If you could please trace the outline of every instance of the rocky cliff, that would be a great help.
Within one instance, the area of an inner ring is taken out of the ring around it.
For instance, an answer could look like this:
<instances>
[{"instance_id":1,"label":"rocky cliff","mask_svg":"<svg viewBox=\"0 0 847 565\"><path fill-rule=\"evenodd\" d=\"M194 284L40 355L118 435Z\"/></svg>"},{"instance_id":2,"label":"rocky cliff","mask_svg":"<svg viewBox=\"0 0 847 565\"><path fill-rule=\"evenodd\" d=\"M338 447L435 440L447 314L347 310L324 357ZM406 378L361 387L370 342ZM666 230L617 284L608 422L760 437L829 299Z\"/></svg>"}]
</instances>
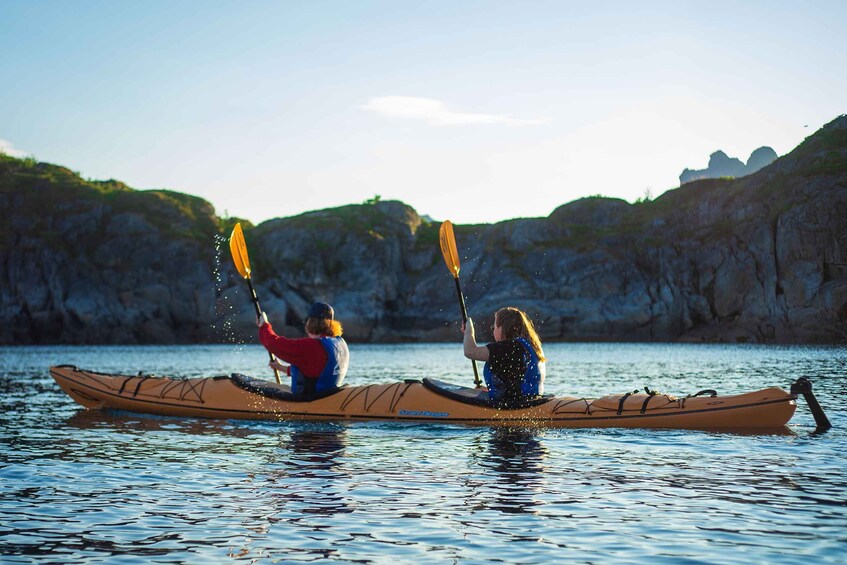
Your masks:
<instances>
[{"instance_id":1,"label":"rocky cliff","mask_svg":"<svg viewBox=\"0 0 847 565\"><path fill-rule=\"evenodd\" d=\"M4 212L0 243L0 343L163 343L202 341L211 339L209 324L215 313L214 238L221 228L211 205L201 199L169 191L135 191L116 181L88 182L63 167L0 156L0 206Z\"/></svg>"},{"instance_id":2,"label":"rocky cliff","mask_svg":"<svg viewBox=\"0 0 847 565\"><path fill-rule=\"evenodd\" d=\"M756 173L742 178L693 181L654 200L633 204L609 198L587 198L563 205L546 218L517 219L490 225L455 226L462 261L461 278L470 312L485 338L495 309L510 304L529 310L546 340L670 340L797 343L844 343L847 339L847 117L842 115L788 154ZM211 206L200 199L167 191L136 191L114 181L90 183L64 168L0 156L0 203L5 213L0 247L0 343L163 343L254 339L253 313L243 285L220 243L234 221L217 218ZM298 333L309 302L318 299L333 303L351 341L458 340L456 321L459 315L454 286L438 248L438 222L427 221L403 203L378 201L272 220L245 230L258 295L278 330Z\"/></svg>"}]
</instances>

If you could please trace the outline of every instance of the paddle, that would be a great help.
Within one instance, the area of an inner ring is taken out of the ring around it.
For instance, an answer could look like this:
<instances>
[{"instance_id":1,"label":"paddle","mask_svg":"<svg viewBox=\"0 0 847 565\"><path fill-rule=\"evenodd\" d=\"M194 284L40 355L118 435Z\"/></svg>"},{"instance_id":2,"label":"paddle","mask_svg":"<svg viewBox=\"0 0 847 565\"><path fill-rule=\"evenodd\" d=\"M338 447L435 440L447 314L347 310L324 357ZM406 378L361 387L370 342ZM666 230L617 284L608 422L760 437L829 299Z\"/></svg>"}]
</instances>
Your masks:
<instances>
[{"instance_id":1,"label":"paddle","mask_svg":"<svg viewBox=\"0 0 847 565\"><path fill-rule=\"evenodd\" d=\"M241 277L247 281L251 296L251 299L255 307L257 316L262 316L263 313L260 307L256 293L251 280L251 271L246 244L240 223L236 223L233 229L230 239L230 249L235 266ZM278 383L282 384L281 378L278 370L274 367L274 374ZM275 356L269 352L270 359L272 362L276 361Z\"/></svg>"},{"instance_id":2,"label":"paddle","mask_svg":"<svg viewBox=\"0 0 847 565\"><path fill-rule=\"evenodd\" d=\"M467 322L467 313L464 298L461 289L459 278L460 265L452 223L446 219L441 225L439 231L439 240L441 249L445 262L455 281L463 322ZM478 388L482 386L477 367L476 361L472 359L475 386Z\"/></svg>"}]
</instances>

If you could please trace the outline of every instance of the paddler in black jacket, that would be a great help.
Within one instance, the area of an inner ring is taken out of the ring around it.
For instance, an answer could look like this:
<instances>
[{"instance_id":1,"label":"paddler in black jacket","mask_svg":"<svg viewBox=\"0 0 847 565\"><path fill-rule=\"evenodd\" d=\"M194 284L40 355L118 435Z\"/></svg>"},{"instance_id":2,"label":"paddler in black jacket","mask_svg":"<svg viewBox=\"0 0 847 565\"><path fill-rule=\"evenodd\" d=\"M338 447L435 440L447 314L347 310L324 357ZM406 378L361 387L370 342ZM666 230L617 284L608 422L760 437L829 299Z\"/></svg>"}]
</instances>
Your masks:
<instances>
[{"instance_id":1,"label":"paddler in black jacket","mask_svg":"<svg viewBox=\"0 0 847 565\"><path fill-rule=\"evenodd\" d=\"M493 329L494 341L483 346L477 345L473 323L471 318L461 327L464 334L463 347L466 358L485 362L483 373L484 380L489 390L489 398L496 406L507 407L519 405L522 400L543 394L545 371L545 359L541 345L541 341L532 323L524 312L515 307L507 307L496 311Z\"/></svg>"}]
</instances>

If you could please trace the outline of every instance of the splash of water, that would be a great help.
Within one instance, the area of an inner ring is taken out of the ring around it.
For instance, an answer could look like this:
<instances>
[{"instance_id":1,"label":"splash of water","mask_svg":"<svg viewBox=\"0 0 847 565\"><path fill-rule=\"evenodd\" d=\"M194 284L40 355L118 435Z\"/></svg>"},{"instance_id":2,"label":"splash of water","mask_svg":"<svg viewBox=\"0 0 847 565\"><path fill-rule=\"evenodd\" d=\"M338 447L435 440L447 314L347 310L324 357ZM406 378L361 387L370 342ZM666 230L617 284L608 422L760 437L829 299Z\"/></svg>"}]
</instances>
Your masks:
<instances>
[{"instance_id":1,"label":"splash of water","mask_svg":"<svg viewBox=\"0 0 847 565\"><path fill-rule=\"evenodd\" d=\"M228 278L222 269L222 248L228 248L228 239L223 235L217 234L215 238L215 250L213 264L213 273L215 284L215 317L211 324L213 332L223 343L231 343L236 346L235 350L240 353L244 348L245 342L238 338L233 321L233 316L237 312L230 298L225 292ZM236 295L240 294L240 289L235 288L232 294Z\"/></svg>"}]
</instances>

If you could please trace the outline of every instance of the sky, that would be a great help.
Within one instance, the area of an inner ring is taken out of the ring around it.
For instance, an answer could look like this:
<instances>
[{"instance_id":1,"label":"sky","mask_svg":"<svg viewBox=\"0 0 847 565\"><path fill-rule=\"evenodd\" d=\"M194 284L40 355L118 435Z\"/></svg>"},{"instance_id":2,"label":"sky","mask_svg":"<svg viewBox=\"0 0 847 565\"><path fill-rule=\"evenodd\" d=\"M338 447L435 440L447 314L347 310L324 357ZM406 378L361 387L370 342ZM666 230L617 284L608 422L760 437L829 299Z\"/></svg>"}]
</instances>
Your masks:
<instances>
[{"instance_id":1,"label":"sky","mask_svg":"<svg viewBox=\"0 0 847 565\"><path fill-rule=\"evenodd\" d=\"M118 179L137 189L168 188L210 200L219 215L244 218L255 222L379 198L403 201L431 218L463 224L548 215L560 205L586 196L601 195L633 201L678 187L681 170L706 168L710 154L719 149L745 162L753 150L766 144L782 156L836 116L847 112L847 1L692 2L448 1L169 1L0 0L0 151L65 166L90 179Z\"/></svg>"}]
</instances>

